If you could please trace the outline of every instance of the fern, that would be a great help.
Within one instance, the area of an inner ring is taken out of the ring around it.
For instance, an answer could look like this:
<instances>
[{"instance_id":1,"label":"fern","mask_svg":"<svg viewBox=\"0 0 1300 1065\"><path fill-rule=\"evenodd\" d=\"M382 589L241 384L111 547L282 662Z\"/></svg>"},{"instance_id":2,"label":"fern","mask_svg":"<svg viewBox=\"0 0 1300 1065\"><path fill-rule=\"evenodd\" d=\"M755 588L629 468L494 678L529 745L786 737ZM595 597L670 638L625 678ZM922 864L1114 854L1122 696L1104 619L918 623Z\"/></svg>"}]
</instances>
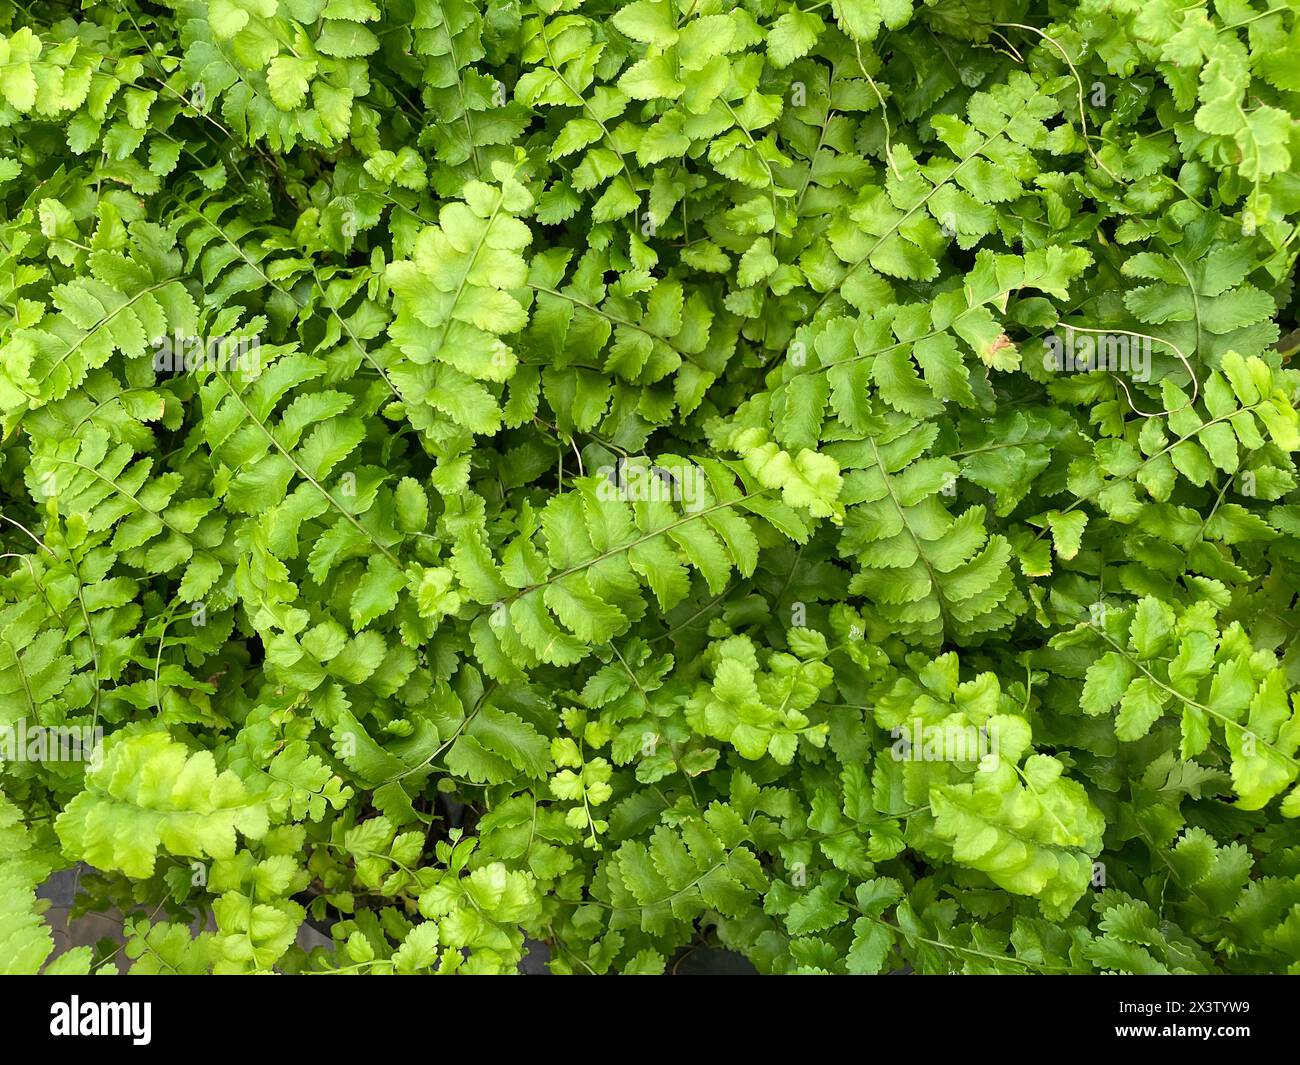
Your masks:
<instances>
[{"instance_id":1,"label":"fern","mask_svg":"<svg viewBox=\"0 0 1300 1065\"><path fill-rule=\"evenodd\" d=\"M0 2L0 897L0 971L159 973L507 973L542 939L552 972L662 973L698 944L732 948L765 974L1250 974L1295 970L1300 949L1294 821L1300 814L1300 580L1295 343L1297 19L1293 6L1134 0L847 0L727 4L719 0L188 0L59 6ZM38 886L79 863L77 913L121 912L121 944L55 954ZM102 737L85 759L50 759L17 735ZM329 930L328 946L301 946L305 923Z\"/></svg>"}]
</instances>

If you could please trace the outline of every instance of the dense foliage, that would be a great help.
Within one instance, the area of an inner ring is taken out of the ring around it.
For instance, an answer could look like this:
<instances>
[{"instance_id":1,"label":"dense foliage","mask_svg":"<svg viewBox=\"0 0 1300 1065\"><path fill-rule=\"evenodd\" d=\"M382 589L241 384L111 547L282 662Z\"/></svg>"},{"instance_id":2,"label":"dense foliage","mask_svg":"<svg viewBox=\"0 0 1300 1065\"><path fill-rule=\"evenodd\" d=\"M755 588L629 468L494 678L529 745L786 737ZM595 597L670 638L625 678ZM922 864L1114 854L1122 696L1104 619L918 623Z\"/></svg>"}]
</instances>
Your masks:
<instances>
[{"instance_id":1,"label":"dense foliage","mask_svg":"<svg viewBox=\"0 0 1300 1065\"><path fill-rule=\"evenodd\" d=\"M137 972L506 972L540 939L556 972L656 973L701 940L743 952L762 972L1300 973L1300 524L1294 266L1300 245L1300 0L387 0L0 0L0 727L0 971L84 971L118 963L108 947L57 956L34 889L54 870L81 864L79 910L123 914L126 958ZM82 761L30 747L58 730L103 730ZM334 951L294 944L307 920L332 932Z\"/></svg>"}]
</instances>

